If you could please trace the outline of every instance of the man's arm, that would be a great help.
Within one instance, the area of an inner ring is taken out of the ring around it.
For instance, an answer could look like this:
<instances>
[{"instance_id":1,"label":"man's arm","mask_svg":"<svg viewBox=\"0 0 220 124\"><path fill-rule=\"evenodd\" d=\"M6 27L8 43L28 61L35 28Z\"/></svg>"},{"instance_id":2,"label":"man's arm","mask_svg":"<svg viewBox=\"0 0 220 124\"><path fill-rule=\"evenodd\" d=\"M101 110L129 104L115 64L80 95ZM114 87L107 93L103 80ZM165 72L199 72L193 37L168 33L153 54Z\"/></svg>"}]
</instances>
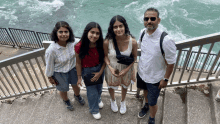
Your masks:
<instances>
[{"instance_id":1,"label":"man's arm","mask_svg":"<svg viewBox=\"0 0 220 124\"><path fill-rule=\"evenodd\" d=\"M164 76L165 79L169 79L170 76L173 70L174 64L168 64L166 70L166 72ZM164 88L167 86L168 81L165 81L163 78L160 82L159 89Z\"/></svg>"},{"instance_id":2,"label":"man's arm","mask_svg":"<svg viewBox=\"0 0 220 124\"><path fill-rule=\"evenodd\" d=\"M170 76L173 70L174 66L174 64L168 64L166 70L166 72L164 78L169 79Z\"/></svg>"}]
</instances>

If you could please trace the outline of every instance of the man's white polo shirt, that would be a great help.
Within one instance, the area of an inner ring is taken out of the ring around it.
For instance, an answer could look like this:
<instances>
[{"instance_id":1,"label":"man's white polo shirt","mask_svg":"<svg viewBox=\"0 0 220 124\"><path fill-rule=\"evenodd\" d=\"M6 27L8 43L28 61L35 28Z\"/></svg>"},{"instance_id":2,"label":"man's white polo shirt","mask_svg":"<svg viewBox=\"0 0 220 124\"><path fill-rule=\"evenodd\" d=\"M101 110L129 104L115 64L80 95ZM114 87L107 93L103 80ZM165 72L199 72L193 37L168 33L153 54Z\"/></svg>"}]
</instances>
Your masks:
<instances>
[{"instance_id":1,"label":"man's white polo shirt","mask_svg":"<svg viewBox=\"0 0 220 124\"><path fill-rule=\"evenodd\" d=\"M146 29L145 29L141 30L140 35L138 42L139 45L141 49L141 54L140 59L138 65L138 73L142 80L146 82L147 83L158 83L162 78L163 80L166 70L166 65L163 57L161 52L160 45L160 39L162 32L159 28L157 28L154 33L150 35L147 32L146 34ZM165 54L165 58L168 64L174 64L176 61L176 48L175 43L168 34L167 36L164 37L163 44L162 46ZM145 34L142 40L142 42L140 42L140 39L142 32L145 30Z\"/></svg>"}]
</instances>

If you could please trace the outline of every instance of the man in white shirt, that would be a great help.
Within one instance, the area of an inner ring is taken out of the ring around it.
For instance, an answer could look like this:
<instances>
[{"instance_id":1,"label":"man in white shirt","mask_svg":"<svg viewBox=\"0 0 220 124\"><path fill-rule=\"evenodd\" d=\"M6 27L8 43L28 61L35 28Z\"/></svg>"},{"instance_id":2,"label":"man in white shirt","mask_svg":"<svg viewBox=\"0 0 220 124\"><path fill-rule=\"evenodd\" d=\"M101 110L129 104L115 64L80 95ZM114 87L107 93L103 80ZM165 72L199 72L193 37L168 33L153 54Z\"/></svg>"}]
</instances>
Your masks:
<instances>
[{"instance_id":1,"label":"man in white shirt","mask_svg":"<svg viewBox=\"0 0 220 124\"><path fill-rule=\"evenodd\" d=\"M162 55L160 45L160 39L163 32L158 28L158 24L160 23L159 13L157 9L153 8L150 8L145 11L144 16L144 24L145 28L141 31L140 36L138 42L139 46L141 49L141 53L140 60L138 65L137 82L137 87L141 89L144 89L145 104L141 111L137 114L139 118L143 118L146 114L149 109L150 109L150 115L148 123L150 124L154 124L155 123L155 119L154 119L158 108L157 103L157 99L158 99L161 88L163 88L167 86L168 80L173 70L174 65L176 61L176 49L175 42L168 36L170 35L165 36L162 43L162 48L164 51L165 56ZM141 39L141 36L144 31L144 35Z\"/></svg>"}]
</instances>

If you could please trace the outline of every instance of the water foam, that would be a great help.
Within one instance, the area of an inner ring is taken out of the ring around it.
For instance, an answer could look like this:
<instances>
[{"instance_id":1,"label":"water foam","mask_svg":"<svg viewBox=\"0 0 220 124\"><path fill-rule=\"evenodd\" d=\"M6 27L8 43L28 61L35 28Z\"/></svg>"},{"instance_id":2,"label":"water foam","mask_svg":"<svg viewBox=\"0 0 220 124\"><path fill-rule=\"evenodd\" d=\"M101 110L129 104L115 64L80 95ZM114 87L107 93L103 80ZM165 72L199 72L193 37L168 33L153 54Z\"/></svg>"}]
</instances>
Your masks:
<instances>
[{"instance_id":1,"label":"water foam","mask_svg":"<svg viewBox=\"0 0 220 124\"><path fill-rule=\"evenodd\" d=\"M196 0L197 2L202 3L208 5L220 5L220 1L218 0Z\"/></svg>"},{"instance_id":2,"label":"water foam","mask_svg":"<svg viewBox=\"0 0 220 124\"><path fill-rule=\"evenodd\" d=\"M17 21L18 23L18 17L13 14L17 11L16 10L8 11L4 11L0 10L0 18L3 17L6 19L4 20L9 20L9 24L11 25L15 25L16 23Z\"/></svg>"},{"instance_id":3,"label":"water foam","mask_svg":"<svg viewBox=\"0 0 220 124\"><path fill-rule=\"evenodd\" d=\"M46 13L52 15L52 12L55 11L59 10L63 5L64 7L64 2L61 0L54 0L51 2L44 1L34 0L19 0L18 4L21 6L26 6L25 10L26 8L27 10L25 11L29 11L43 13L41 12ZM32 14L33 16L33 13Z\"/></svg>"},{"instance_id":4,"label":"water foam","mask_svg":"<svg viewBox=\"0 0 220 124\"><path fill-rule=\"evenodd\" d=\"M133 5L137 5L138 3L138 1L134 2L133 2L129 4L124 7L125 9Z\"/></svg>"}]
</instances>

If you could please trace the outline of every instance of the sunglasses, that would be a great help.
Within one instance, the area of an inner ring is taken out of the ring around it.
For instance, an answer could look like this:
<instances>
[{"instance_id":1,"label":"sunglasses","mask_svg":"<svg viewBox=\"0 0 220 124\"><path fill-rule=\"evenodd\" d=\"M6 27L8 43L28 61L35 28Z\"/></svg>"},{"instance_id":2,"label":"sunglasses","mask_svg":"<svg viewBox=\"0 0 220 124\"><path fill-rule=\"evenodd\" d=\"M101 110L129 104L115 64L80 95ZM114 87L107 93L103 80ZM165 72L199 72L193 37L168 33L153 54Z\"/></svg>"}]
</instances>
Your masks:
<instances>
[{"instance_id":1,"label":"sunglasses","mask_svg":"<svg viewBox=\"0 0 220 124\"><path fill-rule=\"evenodd\" d=\"M144 21L148 21L150 18L151 21L155 21L156 19L156 17L149 17L151 18L147 17L144 17Z\"/></svg>"}]
</instances>

